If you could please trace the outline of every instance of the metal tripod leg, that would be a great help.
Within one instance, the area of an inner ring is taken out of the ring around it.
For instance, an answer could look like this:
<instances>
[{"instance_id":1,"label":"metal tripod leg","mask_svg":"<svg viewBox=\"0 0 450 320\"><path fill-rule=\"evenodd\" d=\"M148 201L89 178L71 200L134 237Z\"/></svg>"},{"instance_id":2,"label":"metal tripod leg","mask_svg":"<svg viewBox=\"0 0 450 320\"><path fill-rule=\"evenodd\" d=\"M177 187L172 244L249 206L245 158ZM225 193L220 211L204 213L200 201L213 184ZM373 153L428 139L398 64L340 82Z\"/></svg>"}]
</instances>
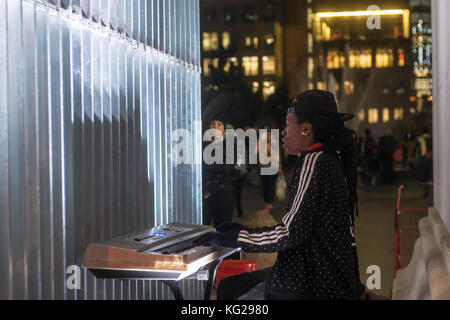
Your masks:
<instances>
[{"instance_id":1,"label":"metal tripod leg","mask_svg":"<svg viewBox=\"0 0 450 320\"><path fill-rule=\"evenodd\" d=\"M221 263L223 259L219 259L221 260L217 260L210 264L209 269L209 277L207 282L206 285L204 296L204 300L211 300L211 293L214 285L217 268L220 263Z\"/></svg>"}]
</instances>

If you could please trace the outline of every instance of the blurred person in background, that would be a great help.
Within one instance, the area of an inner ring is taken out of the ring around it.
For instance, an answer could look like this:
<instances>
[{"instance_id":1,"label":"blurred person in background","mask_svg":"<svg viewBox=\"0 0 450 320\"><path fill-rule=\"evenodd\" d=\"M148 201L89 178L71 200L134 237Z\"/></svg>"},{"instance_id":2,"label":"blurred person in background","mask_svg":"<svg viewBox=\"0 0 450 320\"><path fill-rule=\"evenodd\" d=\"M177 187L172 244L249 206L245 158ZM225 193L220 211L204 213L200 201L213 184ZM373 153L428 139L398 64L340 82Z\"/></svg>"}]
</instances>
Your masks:
<instances>
[{"instance_id":1,"label":"blurred person in background","mask_svg":"<svg viewBox=\"0 0 450 320\"><path fill-rule=\"evenodd\" d=\"M225 132L228 123L225 115L218 113L211 120L209 128L218 130L221 134L223 150L223 164L214 163L210 165L203 163L203 221L204 225L210 225L213 223L216 227L232 219L236 201L234 187L235 181L239 176L239 172L236 168L235 164L226 164L226 137ZM205 142L204 148L210 144Z\"/></svg>"},{"instance_id":2,"label":"blurred person in background","mask_svg":"<svg viewBox=\"0 0 450 320\"><path fill-rule=\"evenodd\" d=\"M376 181L376 175L379 169L379 166L377 158L377 146L375 141L371 135L370 129L365 129L363 135L361 143L361 147L362 161L361 165L362 171L362 180L364 185L374 185Z\"/></svg>"},{"instance_id":3,"label":"blurred person in background","mask_svg":"<svg viewBox=\"0 0 450 320\"><path fill-rule=\"evenodd\" d=\"M272 151L272 139L271 130L268 126L263 129L267 130L267 157L278 162L279 166L278 174L272 175L265 175L261 173L261 168L267 168L271 166L271 163L263 164L260 158L259 141L256 147L256 151L259 161L260 179L262 187L262 192L264 203L263 210L268 211L273 210L273 205L275 196L276 186L277 179L279 175L283 173L281 168L280 153L274 154Z\"/></svg>"},{"instance_id":4,"label":"blurred person in background","mask_svg":"<svg viewBox=\"0 0 450 320\"><path fill-rule=\"evenodd\" d=\"M406 168L412 171L415 170L415 166L416 160L415 154L417 142L415 138L415 136L413 132L408 132L405 136L405 154Z\"/></svg>"},{"instance_id":5,"label":"blurred person in background","mask_svg":"<svg viewBox=\"0 0 450 320\"><path fill-rule=\"evenodd\" d=\"M424 127L421 131L421 135L417 139L417 146L416 146L418 154L417 173L418 171L419 178L422 183L426 183L425 188L424 197L428 197L430 188L428 183L432 182L433 176L433 145L431 133L429 127Z\"/></svg>"},{"instance_id":6,"label":"blurred person in background","mask_svg":"<svg viewBox=\"0 0 450 320\"><path fill-rule=\"evenodd\" d=\"M378 158L380 162L381 166L382 174L382 180L383 184L390 184L394 183L394 153L398 145L398 143L392 133L392 129L388 126L385 130L385 134L380 138L378 146Z\"/></svg>"}]
</instances>

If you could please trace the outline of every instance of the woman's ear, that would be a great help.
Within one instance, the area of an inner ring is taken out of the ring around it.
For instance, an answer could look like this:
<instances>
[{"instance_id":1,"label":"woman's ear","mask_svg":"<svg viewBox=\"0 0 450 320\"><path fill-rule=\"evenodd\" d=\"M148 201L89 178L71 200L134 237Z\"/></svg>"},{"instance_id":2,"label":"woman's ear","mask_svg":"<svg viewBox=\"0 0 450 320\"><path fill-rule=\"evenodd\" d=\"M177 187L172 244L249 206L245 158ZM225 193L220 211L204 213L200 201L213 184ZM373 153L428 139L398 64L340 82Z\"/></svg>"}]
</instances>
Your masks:
<instances>
[{"instance_id":1,"label":"woman's ear","mask_svg":"<svg viewBox=\"0 0 450 320\"><path fill-rule=\"evenodd\" d=\"M301 135L306 136L312 133L312 127L311 123L306 122L304 123L300 126L300 134L303 134Z\"/></svg>"},{"instance_id":2,"label":"woman's ear","mask_svg":"<svg viewBox=\"0 0 450 320\"><path fill-rule=\"evenodd\" d=\"M312 134L313 130L313 127L311 123L306 123L306 128L308 132L308 134Z\"/></svg>"}]
</instances>

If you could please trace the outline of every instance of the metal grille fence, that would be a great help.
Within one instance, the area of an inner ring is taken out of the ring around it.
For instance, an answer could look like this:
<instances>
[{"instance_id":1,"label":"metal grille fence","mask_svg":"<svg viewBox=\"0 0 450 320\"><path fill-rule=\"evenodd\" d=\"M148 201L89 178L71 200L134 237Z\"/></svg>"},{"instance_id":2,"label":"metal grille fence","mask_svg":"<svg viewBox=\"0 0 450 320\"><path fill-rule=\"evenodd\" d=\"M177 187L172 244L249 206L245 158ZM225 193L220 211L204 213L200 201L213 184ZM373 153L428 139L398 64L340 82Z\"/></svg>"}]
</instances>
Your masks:
<instances>
[{"instance_id":1,"label":"metal grille fence","mask_svg":"<svg viewBox=\"0 0 450 320\"><path fill-rule=\"evenodd\" d=\"M174 166L170 156L172 131L181 128L193 133L190 142L192 157L201 150L201 135L194 130L196 122L201 121L200 98L199 0L0 0L0 299L171 299L171 293L160 284L150 281L123 281L97 280L84 270L81 290L70 290L66 288L67 267L81 264L85 248L89 243L175 221L201 224L201 164ZM194 299L203 296L199 282L189 280L182 285L186 298Z\"/></svg>"}]
</instances>

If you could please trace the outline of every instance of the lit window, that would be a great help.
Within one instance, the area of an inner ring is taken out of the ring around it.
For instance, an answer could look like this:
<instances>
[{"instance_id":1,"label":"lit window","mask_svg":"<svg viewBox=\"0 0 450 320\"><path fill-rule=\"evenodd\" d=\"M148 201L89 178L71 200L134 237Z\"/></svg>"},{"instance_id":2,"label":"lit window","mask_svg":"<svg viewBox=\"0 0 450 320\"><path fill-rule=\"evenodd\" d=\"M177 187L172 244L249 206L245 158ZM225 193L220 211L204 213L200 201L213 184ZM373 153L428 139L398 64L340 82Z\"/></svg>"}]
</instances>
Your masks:
<instances>
[{"instance_id":1,"label":"lit window","mask_svg":"<svg viewBox=\"0 0 450 320\"><path fill-rule=\"evenodd\" d=\"M230 48L231 42L231 37L229 32L223 32L222 35L222 47L226 50L228 50Z\"/></svg>"},{"instance_id":2,"label":"lit window","mask_svg":"<svg viewBox=\"0 0 450 320\"><path fill-rule=\"evenodd\" d=\"M312 28L313 20L313 15L312 8L308 7L307 10L307 26L310 30Z\"/></svg>"},{"instance_id":3,"label":"lit window","mask_svg":"<svg viewBox=\"0 0 450 320\"><path fill-rule=\"evenodd\" d=\"M358 118L360 121L364 121L365 119L365 110L363 109L359 111L358 114Z\"/></svg>"},{"instance_id":4,"label":"lit window","mask_svg":"<svg viewBox=\"0 0 450 320\"><path fill-rule=\"evenodd\" d=\"M327 60L327 65L328 69L337 69L344 68L345 66L345 56L343 52L336 50L330 50L328 51Z\"/></svg>"},{"instance_id":5,"label":"lit window","mask_svg":"<svg viewBox=\"0 0 450 320\"><path fill-rule=\"evenodd\" d=\"M364 49L360 50L350 50L349 53L349 67L352 68L361 68L363 69L372 67L372 50L370 49Z\"/></svg>"},{"instance_id":6,"label":"lit window","mask_svg":"<svg viewBox=\"0 0 450 320\"><path fill-rule=\"evenodd\" d=\"M392 49L377 49L376 54L376 67L379 68L393 67L394 65L394 57Z\"/></svg>"},{"instance_id":7,"label":"lit window","mask_svg":"<svg viewBox=\"0 0 450 320\"><path fill-rule=\"evenodd\" d=\"M313 58L308 58L308 79L312 79L313 78L314 68L314 62Z\"/></svg>"},{"instance_id":8,"label":"lit window","mask_svg":"<svg viewBox=\"0 0 450 320\"><path fill-rule=\"evenodd\" d=\"M247 36L245 37L244 38L244 44L246 48L251 49L258 49L259 44L259 40L257 36Z\"/></svg>"},{"instance_id":9,"label":"lit window","mask_svg":"<svg viewBox=\"0 0 450 320\"><path fill-rule=\"evenodd\" d=\"M266 100L269 96L274 94L275 92L275 83L271 81L264 81L263 84L263 99Z\"/></svg>"},{"instance_id":10,"label":"lit window","mask_svg":"<svg viewBox=\"0 0 450 320\"><path fill-rule=\"evenodd\" d=\"M244 13L244 22L247 23L254 23L258 22L258 13L252 9L246 9Z\"/></svg>"},{"instance_id":11,"label":"lit window","mask_svg":"<svg viewBox=\"0 0 450 320\"><path fill-rule=\"evenodd\" d=\"M259 88L260 86L259 82L253 82L252 87L252 91L253 93L257 93L259 92Z\"/></svg>"},{"instance_id":12,"label":"lit window","mask_svg":"<svg viewBox=\"0 0 450 320\"><path fill-rule=\"evenodd\" d=\"M404 67L406 63L405 62L405 54L403 49L398 49L398 66L400 67Z\"/></svg>"},{"instance_id":13,"label":"lit window","mask_svg":"<svg viewBox=\"0 0 450 320\"><path fill-rule=\"evenodd\" d=\"M275 38L273 34L266 34L263 39L264 39L263 42L264 51L266 55L273 54L274 54L275 44Z\"/></svg>"},{"instance_id":14,"label":"lit window","mask_svg":"<svg viewBox=\"0 0 450 320\"><path fill-rule=\"evenodd\" d=\"M265 38L265 43L266 47L271 47L275 43L275 39L273 35L266 35Z\"/></svg>"},{"instance_id":15,"label":"lit window","mask_svg":"<svg viewBox=\"0 0 450 320\"><path fill-rule=\"evenodd\" d=\"M326 85L324 82L320 81L318 81L317 84L317 89L320 90L327 90Z\"/></svg>"},{"instance_id":16,"label":"lit window","mask_svg":"<svg viewBox=\"0 0 450 320\"><path fill-rule=\"evenodd\" d=\"M271 75L276 73L276 61L274 56L270 56L270 57L265 56L262 58L263 64L263 75Z\"/></svg>"},{"instance_id":17,"label":"lit window","mask_svg":"<svg viewBox=\"0 0 450 320\"><path fill-rule=\"evenodd\" d=\"M404 116L403 118L403 108L395 108L394 111L394 120L403 120Z\"/></svg>"},{"instance_id":18,"label":"lit window","mask_svg":"<svg viewBox=\"0 0 450 320\"><path fill-rule=\"evenodd\" d=\"M383 108L383 123L385 123L389 122L390 118L390 109L388 108Z\"/></svg>"},{"instance_id":19,"label":"lit window","mask_svg":"<svg viewBox=\"0 0 450 320\"><path fill-rule=\"evenodd\" d=\"M379 119L379 112L377 108L370 108L368 111L368 121L371 125L372 124L378 123Z\"/></svg>"},{"instance_id":20,"label":"lit window","mask_svg":"<svg viewBox=\"0 0 450 320\"><path fill-rule=\"evenodd\" d=\"M202 36L203 38L202 45L203 43L203 49L204 51L208 51L219 50L219 39L218 34L217 32L213 32L209 33L208 32L204 32Z\"/></svg>"},{"instance_id":21,"label":"lit window","mask_svg":"<svg viewBox=\"0 0 450 320\"><path fill-rule=\"evenodd\" d=\"M329 26L324 22L323 21L321 27L321 32L322 38L318 40L329 41L331 40L331 30Z\"/></svg>"},{"instance_id":22,"label":"lit window","mask_svg":"<svg viewBox=\"0 0 450 320\"><path fill-rule=\"evenodd\" d=\"M224 65L224 71L227 73L229 73L232 66L237 67L238 65L238 59L235 57L230 57L232 58L227 58L227 60L225 64Z\"/></svg>"},{"instance_id":23,"label":"lit window","mask_svg":"<svg viewBox=\"0 0 450 320\"><path fill-rule=\"evenodd\" d=\"M203 72L205 76L210 76L211 74L211 67L216 68L220 67L219 66L219 58L205 58L203 61Z\"/></svg>"},{"instance_id":24,"label":"lit window","mask_svg":"<svg viewBox=\"0 0 450 320\"><path fill-rule=\"evenodd\" d=\"M345 81L344 84L344 91L345 95L350 95L354 93L354 83L351 81Z\"/></svg>"},{"instance_id":25,"label":"lit window","mask_svg":"<svg viewBox=\"0 0 450 320\"><path fill-rule=\"evenodd\" d=\"M254 56L250 57L243 57L242 60L242 65L244 69L244 75L247 76L254 76L258 75L259 63L258 58L257 56Z\"/></svg>"}]
</instances>

